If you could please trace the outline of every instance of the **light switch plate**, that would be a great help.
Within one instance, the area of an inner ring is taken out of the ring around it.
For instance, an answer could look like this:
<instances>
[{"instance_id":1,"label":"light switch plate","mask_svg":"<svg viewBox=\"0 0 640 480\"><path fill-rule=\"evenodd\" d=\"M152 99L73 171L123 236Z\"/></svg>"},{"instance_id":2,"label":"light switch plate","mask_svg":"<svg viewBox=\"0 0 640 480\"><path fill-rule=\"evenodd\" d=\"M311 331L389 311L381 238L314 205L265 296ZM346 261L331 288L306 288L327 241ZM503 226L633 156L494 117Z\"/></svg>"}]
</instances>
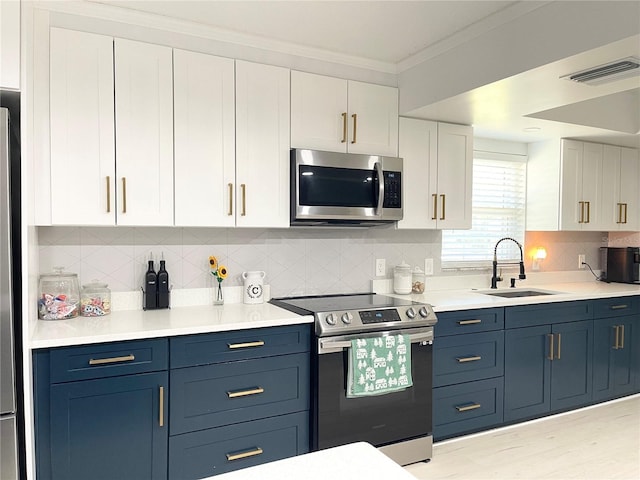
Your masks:
<instances>
[{"instance_id":1,"label":"light switch plate","mask_svg":"<svg viewBox=\"0 0 640 480\"><path fill-rule=\"evenodd\" d=\"M433 275L434 273L433 268L434 270L433 263L433 258L426 258L424 262L424 269L425 275Z\"/></svg>"}]
</instances>

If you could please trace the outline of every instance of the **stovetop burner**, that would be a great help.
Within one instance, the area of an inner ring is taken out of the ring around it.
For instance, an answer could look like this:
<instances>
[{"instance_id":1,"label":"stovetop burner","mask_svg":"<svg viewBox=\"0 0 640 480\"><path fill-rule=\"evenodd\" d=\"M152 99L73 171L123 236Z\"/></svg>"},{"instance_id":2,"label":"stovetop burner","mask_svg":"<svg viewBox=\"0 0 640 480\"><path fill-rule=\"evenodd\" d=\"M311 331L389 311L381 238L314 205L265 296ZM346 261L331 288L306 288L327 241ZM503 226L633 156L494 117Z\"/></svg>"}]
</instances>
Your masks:
<instances>
[{"instance_id":1,"label":"stovetop burner","mask_svg":"<svg viewBox=\"0 0 640 480\"><path fill-rule=\"evenodd\" d=\"M410 300L371 293L359 293L357 294L343 294L274 298L270 303L298 314L305 315L314 315L317 336L322 336L361 332L394 328L407 328L434 325L437 321L431 305Z\"/></svg>"}]
</instances>

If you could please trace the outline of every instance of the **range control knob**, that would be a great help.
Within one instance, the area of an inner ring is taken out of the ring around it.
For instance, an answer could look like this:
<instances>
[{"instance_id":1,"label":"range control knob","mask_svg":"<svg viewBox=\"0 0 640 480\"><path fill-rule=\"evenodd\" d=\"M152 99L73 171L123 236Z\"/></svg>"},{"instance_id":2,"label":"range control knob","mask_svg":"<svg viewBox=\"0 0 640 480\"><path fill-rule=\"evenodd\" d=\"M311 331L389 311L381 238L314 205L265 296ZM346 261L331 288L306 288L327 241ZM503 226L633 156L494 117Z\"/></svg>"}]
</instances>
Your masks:
<instances>
[{"instance_id":1,"label":"range control knob","mask_svg":"<svg viewBox=\"0 0 640 480\"><path fill-rule=\"evenodd\" d=\"M416 312L413 307L409 307L406 312L407 317L408 317L411 319L415 318L416 314Z\"/></svg>"},{"instance_id":2,"label":"range control knob","mask_svg":"<svg viewBox=\"0 0 640 480\"><path fill-rule=\"evenodd\" d=\"M334 325L336 325L336 315L332 313L331 313L327 315L326 319L326 323L333 326Z\"/></svg>"},{"instance_id":3,"label":"range control knob","mask_svg":"<svg viewBox=\"0 0 640 480\"><path fill-rule=\"evenodd\" d=\"M428 317L429 313L429 312L425 306L424 306L420 308L419 311L420 316L424 318Z\"/></svg>"},{"instance_id":4,"label":"range control knob","mask_svg":"<svg viewBox=\"0 0 640 480\"><path fill-rule=\"evenodd\" d=\"M349 324L352 322L353 318L353 314L349 312L345 312L341 317L342 322L345 324Z\"/></svg>"}]
</instances>

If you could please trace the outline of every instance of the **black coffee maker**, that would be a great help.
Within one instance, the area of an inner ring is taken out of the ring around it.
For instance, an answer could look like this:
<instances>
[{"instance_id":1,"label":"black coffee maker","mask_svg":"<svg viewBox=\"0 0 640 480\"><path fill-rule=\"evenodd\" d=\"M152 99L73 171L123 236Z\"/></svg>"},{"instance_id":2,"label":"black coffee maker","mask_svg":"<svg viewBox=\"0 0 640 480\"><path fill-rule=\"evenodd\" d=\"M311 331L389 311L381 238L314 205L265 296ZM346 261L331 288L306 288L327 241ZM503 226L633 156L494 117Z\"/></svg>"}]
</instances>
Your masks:
<instances>
[{"instance_id":1,"label":"black coffee maker","mask_svg":"<svg viewBox=\"0 0 640 480\"><path fill-rule=\"evenodd\" d=\"M640 283L640 248L636 247L601 247L601 280L606 282L629 283Z\"/></svg>"}]
</instances>

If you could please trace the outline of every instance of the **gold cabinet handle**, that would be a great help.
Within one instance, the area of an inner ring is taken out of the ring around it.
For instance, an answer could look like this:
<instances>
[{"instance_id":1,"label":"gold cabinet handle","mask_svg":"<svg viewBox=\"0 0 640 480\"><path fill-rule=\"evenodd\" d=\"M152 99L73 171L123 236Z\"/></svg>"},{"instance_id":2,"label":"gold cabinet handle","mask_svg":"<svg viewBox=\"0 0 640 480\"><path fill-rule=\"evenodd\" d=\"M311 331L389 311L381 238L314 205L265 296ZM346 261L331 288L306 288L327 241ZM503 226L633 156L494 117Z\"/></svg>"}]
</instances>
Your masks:
<instances>
[{"instance_id":1,"label":"gold cabinet handle","mask_svg":"<svg viewBox=\"0 0 640 480\"><path fill-rule=\"evenodd\" d=\"M437 220L437 194L432 194L433 202L433 215L431 219L433 220Z\"/></svg>"},{"instance_id":2,"label":"gold cabinet handle","mask_svg":"<svg viewBox=\"0 0 640 480\"><path fill-rule=\"evenodd\" d=\"M586 221L585 223L590 223L590 202L588 201L585 202L587 210Z\"/></svg>"},{"instance_id":3,"label":"gold cabinet handle","mask_svg":"<svg viewBox=\"0 0 640 480\"><path fill-rule=\"evenodd\" d=\"M612 348L617 350L618 348L619 350L619 327L618 325L614 325L612 328L614 329L615 333L614 345Z\"/></svg>"},{"instance_id":4,"label":"gold cabinet handle","mask_svg":"<svg viewBox=\"0 0 640 480\"><path fill-rule=\"evenodd\" d=\"M353 124L353 139L351 143L354 144L356 143L357 125L357 114L352 114Z\"/></svg>"},{"instance_id":5,"label":"gold cabinet handle","mask_svg":"<svg viewBox=\"0 0 640 480\"><path fill-rule=\"evenodd\" d=\"M242 205L241 216L246 216L246 186L245 184L241 184L241 189Z\"/></svg>"},{"instance_id":6,"label":"gold cabinet handle","mask_svg":"<svg viewBox=\"0 0 640 480\"><path fill-rule=\"evenodd\" d=\"M126 185L126 177L123 177L122 180L123 198L122 213L127 213L127 204Z\"/></svg>"},{"instance_id":7,"label":"gold cabinet handle","mask_svg":"<svg viewBox=\"0 0 640 480\"><path fill-rule=\"evenodd\" d=\"M547 334L547 337L549 341L549 354L547 357L548 360L553 361L554 359L554 335L552 334Z\"/></svg>"},{"instance_id":8,"label":"gold cabinet handle","mask_svg":"<svg viewBox=\"0 0 640 480\"><path fill-rule=\"evenodd\" d=\"M483 321L480 319L471 319L469 320L462 320L457 322L459 326L460 325L466 325L479 324Z\"/></svg>"},{"instance_id":9,"label":"gold cabinet handle","mask_svg":"<svg viewBox=\"0 0 640 480\"><path fill-rule=\"evenodd\" d=\"M91 365L100 365L112 363L116 363L127 362L135 360L135 356L132 354L124 356L106 358L98 359L90 359L88 363Z\"/></svg>"},{"instance_id":10,"label":"gold cabinet handle","mask_svg":"<svg viewBox=\"0 0 640 480\"><path fill-rule=\"evenodd\" d=\"M164 388L163 386L159 386L159 426L162 427L164 426Z\"/></svg>"},{"instance_id":11,"label":"gold cabinet handle","mask_svg":"<svg viewBox=\"0 0 640 480\"><path fill-rule=\"evenodd\" d=\"M617 304L619 305L614 305L609 308L612 310L618 310L630 308L628 306L628 304Z\"/></svg>"},{"instance_id":12,"label":"gold cabinet handle","mask_svg":"<svg viewBox=\"0 0 640 480\"><path fill-rule=\"evenodd\" d=\"M342 138L341 143L346 143L347 139L347 112L344 112L340 115L342 116L343 128L343 134Z\"/></svg>"},{"instance_id":13,"label":"gold cabinet handle","mask_svg":"<svg viewBox=\"0 0 640 480\"><path fill-rule=\"evenodd\" d=\"M230 454L232 453L226 453L227 461L233 461L242 459L262 454L263 450L259 447L258 447L242 452Z\"/></svg>"},{"instance_id":14,"label":"gold cabinet handle","mask_svg":"<svg viewBox=\"0 0 640 480\"><path fill-rule=\"evenodd\" d=\"M446 202L446 195L442 194L439 196L441 197L442 205L442 215L440 219L441 220L445 220L446 214L446 205L445 200Z\"/></svg>"},{"instance_id":15,"label":"gold cabinet handle","mask_svg":"<svg viewBox=\"0 0 640 480\"><path fill-rule=\"evenodd\" d=\"M628 204L626 203L624 203L624 221L622 223L626 224L627 222Z\"/></svg>"},{"instance_id":16,"label":"gold cabinet handle","mask_svg":"<svg viewBox=\"0 0 640 480\"><path fill-rule=\"evenodd\" d=\"M228 183L229 199L229 203L228 216L234 215L233 214L233 185L232 183Z\"/></svg>"},{"instance_id":17,"label":"gold cabinet handle","mask_svg":"<svg viewBox=\"0 0 640 480\"><path fill-rule=\"evenodd\" d=\"M465 363L470 362L482 360L480 359L483 357L479 356L472 356L468 357L456 357L457 362L460 363Z\"/></svg>"},{"instance_id":18,"label":"gold cabinet handle","mask_svg":"<svg viewBox=\"0 0 640 480\"><path fill-rule=\"evenodd\" d=\"M106 212L110 214L111 209L111 205L110 184L110 176L106 176Z\"/></svg>"},{"instance_id":19,"label":"gold cabinet handle","mask_svg":"<svg viewBox=\"0 0 640 480\"><path fill-rule=\"evenodd\" d=\"M584 201L579 201L580 211L580 220L577 222L580 223L584 223Z\"/></svg>"},{"instance_id":20,"label":"gold cabinet handle","mask_svg":"<svg viewBox=\"0 0 640 480\"><path fill-rule=\"evenodd\" d=\"M228 398L236 398L254 395L264 393L264 388L260 387L256 387L251 389L246 390L234 391L226 391Z\"/></svg>"},{"instance_id":21,"label":"gold cabinet handle","mask_svg":"<svg viewBox=\"0 0 640 480\"><path fill-rule=\"evenodd\" d=\"M260 340L260 341L247 342L241 343L232 344L228 344L228 348L231 349L236 349L247 348L263 346L265 345L265 342Z\"/></svg>"},{"instance_id":22,"label":"gold cabinet handle","mask_svg":"<svg viewBox=\"0 0 640 480\"><path fill-rule=\"evenodd\" d=\"M618 224L623 223L622 220L622 214L623 204L621 203L617 203L618 209L618 218L616 222Z\"/></svg>"},{"instance_id":23,"label":"gold cabinet handle","mask_svg":"<svg viewBox=\"0 0 640 480\"><path fill-rule=\"evenodd\" d=\"M620 342L619 347L620 349L624 349L624 345L625 335L624 325L620 325Z\"/></svg>"},{"instance_id":24,"label":"gold cabinet handle","mask_svg":"<svg viewBox=\"0 0 640 480\"><path fill-rule=\"evenodd\" d=\"M557 335L557 360L560 360L561 358L561 335L559 332Z\"/></svg>"},{"instance_id":25,"label":"gold cabinet handle","mask_svg":"<svg viewBox=\"0 0 640 480\"><path fill-rule=\"evenodd\" d=\"M456 410L459 412L464 412L474 410L480 408L481 408L481 404L475 403L474 404L459 406L455 406Z\"/></svg>"}]
</instances>

